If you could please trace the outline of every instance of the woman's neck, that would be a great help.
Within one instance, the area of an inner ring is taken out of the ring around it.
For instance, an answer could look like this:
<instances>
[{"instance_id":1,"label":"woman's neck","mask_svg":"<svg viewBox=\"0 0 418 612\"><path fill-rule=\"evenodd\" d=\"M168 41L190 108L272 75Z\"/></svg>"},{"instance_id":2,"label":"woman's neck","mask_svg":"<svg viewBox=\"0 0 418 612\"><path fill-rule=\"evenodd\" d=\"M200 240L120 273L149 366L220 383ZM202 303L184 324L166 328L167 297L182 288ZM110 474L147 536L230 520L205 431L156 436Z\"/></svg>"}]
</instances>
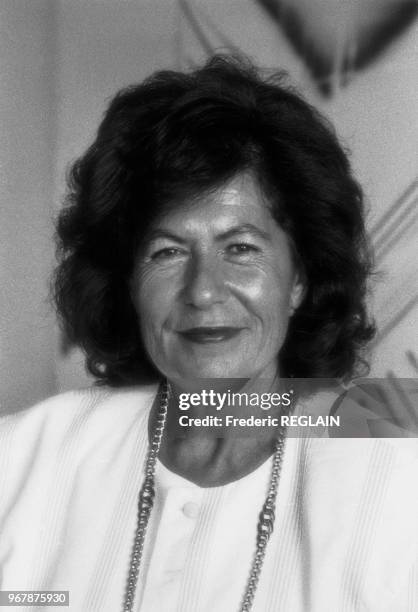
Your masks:
<instances>
[{"instance_id":1,"label":"woman's neck","mask_svg":"<svg viewBox=\"0 0 418 612\"><path fill-rule=\"evenodd\" d=\"M275 437L268 441L251 438L212 438L214 439L192 436L185 439L181 438L173 439L165 438L162 443L159 456L162 463L171 471L202 487L208 487L221 486L237 480L251 473L272 455L274 448Z\"/></svg>"},{"instance_id":2,"label":"woman's neck","mask_svg":"<svg viewBox=\"0 0 418 612\"><path fill-rule=\"evenodd\" d=\"M184 412L179 410L179 392L172 392L167 414L167 421L159 453L159 459L169 470L203 487L221 486L242 478L255 470L273 454L278 433L274 428L263 428L254 435L239 438L235 432L223 430L224 437L216 437L199 427L190 427L182 431L181 437L175 435L176 427L176 421ZM149 435L151 440L155 415L159 407L159 394L157 394L150 416L149 425ZM198 406L192 409L192 415L201 417L207 415L207 407ZM264 381L262 392L275 390L277 386L277 379L268 383ZM277 416L281 409L276 407L269 411L270 416ZM256 386L247 387L246 391L254 390ZM186 412L190 417L190 409Z\"/></svg>"}]
</instances>

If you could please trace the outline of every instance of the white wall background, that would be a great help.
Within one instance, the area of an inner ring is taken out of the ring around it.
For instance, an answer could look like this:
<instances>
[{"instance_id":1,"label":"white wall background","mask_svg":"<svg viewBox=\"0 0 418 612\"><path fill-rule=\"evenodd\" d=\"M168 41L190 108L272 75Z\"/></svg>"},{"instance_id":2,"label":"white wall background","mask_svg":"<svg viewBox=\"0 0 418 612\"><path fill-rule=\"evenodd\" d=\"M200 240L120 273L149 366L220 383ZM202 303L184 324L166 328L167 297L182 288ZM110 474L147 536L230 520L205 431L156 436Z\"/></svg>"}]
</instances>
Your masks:
<instances>
[{"instance_id":1,"label":"white wall background","mask_svg":"<svg viewBox=\"0 0 418 612\"><path fill-rule=\"evenodd\" d=\"M2 410L13 410L58 390L81 386L89 382L82 367L82 356L75 350L67 358L59 357L52 316L45 304L47 276L50 272L53 251L50 239L52 210L58 207L63 195L65 171L69 164L90 142L108 100L118 88L141 79L157 68L183 66L187 60L203 59L205 54L174 0L0 0L1 38L0 47L2 92L1 113L2 204L1 213L0 275L2 290L0 310L0 379ZM300 89L332 119L345 143L352 149L354 167L364 186L370 209L369 223L373 224L417 175L418 114L417 103L418 65L417 60L418 22L392 44L378 62L355 76L350 85L327 102L319 97L302 62L295 56L283 35L252 0L194 0L193 5L228 35L234 44L263 65L286 68ZM410 230L397 250L379 263L385 274L375 287L374 310L382 328L415 288L417 280L415 234ZM373 375L384 375L390 369L400 376L417 375L405 356L405 350L416 348L417 312L416 308L378 345L373 358Z\"/></svg>"},{"instance_id":2,"label":"white wall background","mask_svg":"<svg viewBox=\"0 0 418 612\"><path fill-rule=\"evenodd\" d=\"M52 393L57 387L54 363L55 340L54 319L46 301L48 276L53 256L51 233L53 154L55 143L54 72L53 63L55 30L50 2L18 0L3 2L0 7L0 195L0 410L14 409Z\"/></svg>"}]
</instances>

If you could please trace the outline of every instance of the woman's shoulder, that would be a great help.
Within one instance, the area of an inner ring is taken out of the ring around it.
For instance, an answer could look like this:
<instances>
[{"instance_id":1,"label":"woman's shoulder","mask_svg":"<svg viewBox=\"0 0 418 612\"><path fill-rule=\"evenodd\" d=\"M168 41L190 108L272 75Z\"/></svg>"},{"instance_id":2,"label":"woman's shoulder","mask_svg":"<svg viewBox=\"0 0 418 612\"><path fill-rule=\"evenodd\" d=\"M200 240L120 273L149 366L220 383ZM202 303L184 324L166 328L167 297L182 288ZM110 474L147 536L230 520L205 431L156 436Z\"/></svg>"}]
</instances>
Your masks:
<instances>
[{"instance_id":1,"label":"woman's shoulder","mask_svg":"<svg viewBox=\"0 0 418 612\"><path fill-rule=\"evenodd\" d=\"M88 431L90 435L101 431L128 426L133 418L141 418L145 415L152 404L157 389L156 385L115 389L104 386L94 386L62 393L48 398L26 409L0 417L0 440L4 448L8 440L13 440L14 445L42 439L43 447L47 442L59 443L65 438L81 435L83 431Z\"/></svg>"},{"instance_id":2,"label":"woman's shoulder","mask_svg":"<svg viewBox=\"0 0 418 612\"><path fill-rule=\"evenodd\" d=\"M78 516L69 513L86 499L93 503L95 493L107 501L110 491L119 490L117 485L126 478L133 458L141 457L140 464L147 447L147 421L157 388L153 386L118 389L96 387L63 393L45 400L19 413L0 418L0 532L8 534L0 551L0 556L7 555L14 545L19 547L28 522L42 532L44 524L52 527L61 520L56 513L60 507L64 516ZM83 513L77 517L82 520Z\"/></svg>"}]
</instances>

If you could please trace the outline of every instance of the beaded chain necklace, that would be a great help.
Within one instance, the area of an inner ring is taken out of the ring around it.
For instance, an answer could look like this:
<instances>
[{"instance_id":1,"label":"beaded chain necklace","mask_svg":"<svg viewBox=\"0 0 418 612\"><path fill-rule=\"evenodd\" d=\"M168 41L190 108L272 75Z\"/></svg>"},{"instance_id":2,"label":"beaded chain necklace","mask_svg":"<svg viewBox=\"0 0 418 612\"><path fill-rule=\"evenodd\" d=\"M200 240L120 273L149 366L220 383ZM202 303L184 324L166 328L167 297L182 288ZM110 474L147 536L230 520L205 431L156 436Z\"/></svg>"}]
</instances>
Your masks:
<instances>
[{"instance_id":1,"label":"beaded chain necklace","mask_svg":"<svg viewBox=\"0 0 418 612\"><path fill-rule=\"evenodd\" d=\"M132 612L147 528L155 496L155 472L157 459L165 426L170 395L170 389L167 380L162 386L160 393L160 403L156 418L156 422L148 450L145 466L145 479L139 492L137 522L130 560L130 564L123 605L123 612ZM284 451L285 439L285 428L280 428L274 451L268 492L259 517L257 528L256 548L251 566L250 575L246 585L239 612L250 612L253 603L265 556L268 541L273 531L275 516L275 509L278 486Z\"/></svg>"}]
</instances>

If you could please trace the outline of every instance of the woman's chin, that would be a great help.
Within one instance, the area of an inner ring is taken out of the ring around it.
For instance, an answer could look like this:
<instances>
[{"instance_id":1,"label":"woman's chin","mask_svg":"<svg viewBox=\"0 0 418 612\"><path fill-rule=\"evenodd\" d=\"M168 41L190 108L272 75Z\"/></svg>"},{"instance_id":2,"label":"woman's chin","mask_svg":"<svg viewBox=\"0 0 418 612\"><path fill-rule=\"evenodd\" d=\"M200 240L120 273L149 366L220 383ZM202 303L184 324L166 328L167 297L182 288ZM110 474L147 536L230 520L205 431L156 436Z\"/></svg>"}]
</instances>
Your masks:
<instances>
[{"instance_id":1,"label":"woman's chin","mask_svg":"<svg viewBox=\"0 0 418 612\"><path fill-rule=\"evenodd\" d=\"M212 363L199 364L199 363L183 365L182 368L180 364L176 364L176 367L171 372L167 373L167 378L171 380L186 380L207 379L230 378L247 378L251 377L248 366L247 368L238 365L234 366L230 364L212 362Z\"/></svg>"}]
</instances>

